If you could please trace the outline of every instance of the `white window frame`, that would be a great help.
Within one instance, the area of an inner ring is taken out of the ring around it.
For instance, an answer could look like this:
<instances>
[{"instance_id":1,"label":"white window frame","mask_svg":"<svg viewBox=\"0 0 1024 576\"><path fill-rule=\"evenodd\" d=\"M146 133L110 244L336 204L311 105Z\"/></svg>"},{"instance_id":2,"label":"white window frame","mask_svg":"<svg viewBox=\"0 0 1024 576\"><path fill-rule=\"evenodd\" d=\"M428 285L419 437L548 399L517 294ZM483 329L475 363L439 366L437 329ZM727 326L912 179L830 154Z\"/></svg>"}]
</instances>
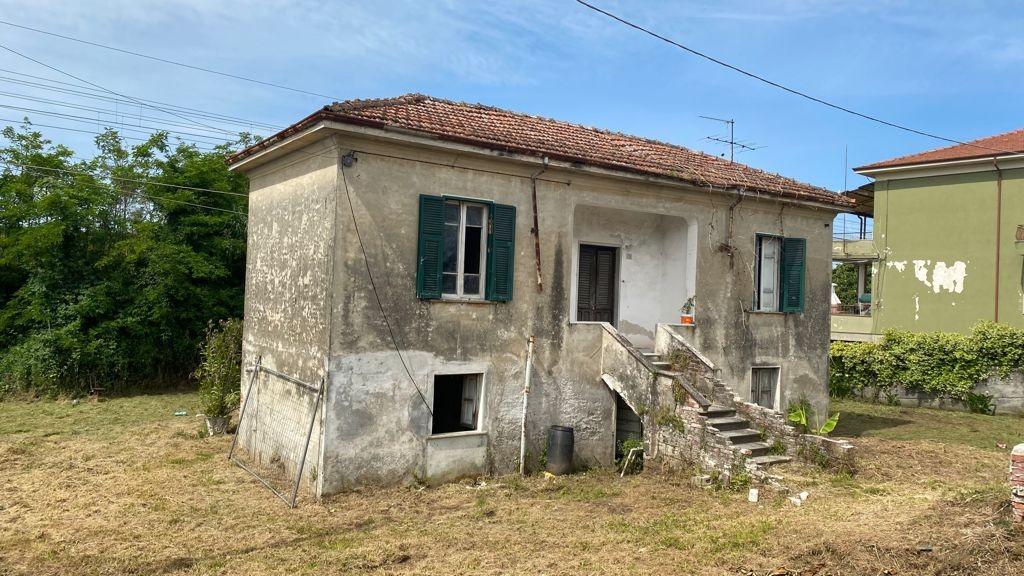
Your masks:
<instances>
[{"instance_id":1,"label":"white window frame","mask_svg":"<svg viewBox=\"0 0 1024 576\"><path fill-rule=\"evenodd\" d=\"M486 296L487 245L490 231L489 209L487 204L476 202L445 198L445 204L455 204L459 206L459 222L456 270L456 293L445 293L442 285L442 299L457 299L484 300ZM468 205L482 208L481 244L480 249L479 294L464 294L465 233L467 225L466 213ZM448 273L442 271L442 279ZM442 253L442 262L447 255ZM448 226L447 219L444 226Z\"/></svg>"},{"instance_id":2,"label":"white window frame","mask_svg":"<svg viewBox=\"0 0 1024 576\"><path fill-rule=\"evenodd\" d=\"M755 312L781 312L781 266L783 237L769 234L758 234L756 238L755 253L756 264L755 269ZM764 243L768 241L774 243L776 247L774 264L766 268L765 263ZM765 271L772 270L774 283L770 292L771 296L766 300Z\"/></svg>"},{"instance_id":3,"label":"white window frame","mask_svg":"<svg viewBox=\"0 0 1024 576\"><path fill-rule=\"evenodd\" d=\"M482 366L478 369L473 368L446 370L441 370L433 373L431 377L430 406L431 414L437 410L434 404L436 393L435 388L437 376L477 376L476 419L476 427L472 430L449 432L433 434L433 416L431 416L428 428L428 439L477 435L487 435L484 424L486 420L486 407L485 398L487 383L486 371ZM470 367L475 365L469 362Z\"/></svg>"},{"instance_id":4,"label":"white window frame","mask_svg":"<svg viewBox=\"0 0 1024 576\"><path fill-rule=\"evenodd\" d=\"M750 403L761 406L753 395L753 387L755 370L759 370L766 369L775 371L775 379L772 385L773 389L773 396L771 410L780 411L780 401L781 391L780 387L782 370L780 365L753 365L749 372L749 380L747 389Z\"/></svg>"}]
</instances>

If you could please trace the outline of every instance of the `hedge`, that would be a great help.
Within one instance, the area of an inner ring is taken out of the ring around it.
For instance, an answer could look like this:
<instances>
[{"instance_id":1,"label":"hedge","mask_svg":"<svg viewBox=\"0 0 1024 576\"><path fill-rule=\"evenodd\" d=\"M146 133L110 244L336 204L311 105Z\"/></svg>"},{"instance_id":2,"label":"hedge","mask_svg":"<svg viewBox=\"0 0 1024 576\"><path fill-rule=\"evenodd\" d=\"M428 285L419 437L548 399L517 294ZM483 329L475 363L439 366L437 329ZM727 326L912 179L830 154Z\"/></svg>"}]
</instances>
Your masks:
<instances>
[{"instance_id":1,"label":"hedge","mask_svg":"<svg viewBox=\"0 0 1024 576\"><path fill-rule=\"evenodd\" d=\"M862 395L865 387L875 388L877 394L891 395L893 387L900 386L909 391L919 391L972 403L979 397L974 393L975 385L993 375L1005 376L1024 367L1024 330L992 322L983 322L974 326L968 335L942 332L918 333L900 330L887 330L880 342L832 342L830 350L830 394L835 397Z\"/></svg>"}]
</instances>

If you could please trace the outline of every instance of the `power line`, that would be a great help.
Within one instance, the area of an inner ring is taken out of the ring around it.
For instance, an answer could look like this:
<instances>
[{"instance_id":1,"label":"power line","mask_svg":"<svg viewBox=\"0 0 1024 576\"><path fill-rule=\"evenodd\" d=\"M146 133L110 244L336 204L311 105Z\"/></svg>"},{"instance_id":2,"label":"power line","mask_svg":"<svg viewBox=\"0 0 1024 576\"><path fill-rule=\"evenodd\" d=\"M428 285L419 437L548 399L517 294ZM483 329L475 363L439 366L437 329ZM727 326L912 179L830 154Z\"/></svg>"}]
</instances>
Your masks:
<instances>
[{"instance_id":1,"label":"power line","mask_svg":"<svg viewBox=\"0 0 1024 576\"><path fill-rule=\"evenodd\" d=\"M95 177L100 176L104 176L112 180L169 187L194 191L207 192L243 197L248 197L248 194L242 193L179 185L148 180L142 180L116 176L111 174L99 175L90 172L25 164L7 160L2 160L5 164L34 169L60 172L64 173L91 176Z\"/></svg>"},{"instance_id":2,"label":"power line","mask_svg":"<svg viewBox=\"0 0 1024 576\"><path fill-rule=\"evenodd\" d=\"M117 124L116 129L142 133L150 135L159 132L164 132L196 138L203 138L213 141L199 141L205 144L218 145L225 142L225 140L218 140L213 136L149 126L136 126L126 125L122 122L114 122L108 123L99 118L92 118L84 116L44 110L15 106L0 103L0 108L23 112L39 114L68 120L93 124L103 124L107 127L116 128L110 124Z\"/></svg>"},{"instance_id":3,"label":"power line","mask_svg":"<svg viewBox=\"0 0 1024 576\"><path fill-rule=\"evenodd\" d=\"M132 102L109 96L90 87L0 68L0 72L4 72L55 84L62 85L54 86L0 75L0 81L7 82L49 91L57 92L110 102L128 104ZM195 116L252 127L257 126L275 130L280 130L284 126L192 108L155 100L135 98L142 102L158 104L178 111L189 112ZM80 89L76 90L60 86L69 86Z\"/></svg>"},{"instance_id":4,"label":"power line","mask_svg":"<svg viewBox=\"0 0 1024 576\"><path fill-rule=\"evenodd\" d=\"M191 120L215 131L220 131L237 137L239 133L221 129L199 122L176 113L142 101L106 88L43 62L11 48L3 44L0 44L0 49L2 49L44 67L109 93L132 101L140 105L144 105L153 108L166 114L176 116L187 121Z\"/></svg>"},{"instance_id":5,"label":"power line","mask_svg":"<svg viewBox=\"0 0 1024 576\"><path fill-rule=\"evenodd\" d=\"M801 91L784 85L743 69L666 37L582 0L575 0L581 5L621 23L692 54L774 87L795 95L840 111L874 122L904 131L950 143L969 146L1001 153L1016 153L1011 151L988 147L963 141L916 129L853 110L840 105L829 102Z\"/></svg>"},{"instance_id":6,"label":"power line","mask_svg":"<svg viewBox=\"0 0 1024 576\"><path fill-rule=\"evenodd\" d=\"M248 214L239 211L211 206L197 203L160 196L153 195L139 191L139 195L151 200L155 199L197 207L244 216ZM103 186L99 184L79 183L78 185L90 186L97 188L114 192L120 192L112 187ZM22 165L4 160L0 160L2 162L9 167L12 165L22 166Z\"/></svg>"},{"instance_id":7,"label":"power line","mask_svg":"<svg viewBox=\"0 0 1024 576\"><path fill-rule=\"evenodd\" d=\"M29 121L28 126L49 128L89 134L97 135L101 135L104 133L91 130L86 130L72 127L37 123ZM5 118L0 118L0 122L7 122L21 125L26 122L25 118L20 120ZM144 142L149 139L122 135L119 136L124 139ZM209 152L217 151L213 148L207 147L192 143L198 150Z\"/></svg>"},{"instance_id":8,"label":"power line","mask_svg":"<svg viewBox=\"0 0 1024 576\"><path fill-rule=\"evenodd\" d=\"M88 45L159 62L239 80L298 93L334 100L344 100L337 97L278 84L226 72L215 70L181 62L137 52L69 36L23 25L16 24L8 21L0 20L1 24Z\"/></svg>"}]
</instances>

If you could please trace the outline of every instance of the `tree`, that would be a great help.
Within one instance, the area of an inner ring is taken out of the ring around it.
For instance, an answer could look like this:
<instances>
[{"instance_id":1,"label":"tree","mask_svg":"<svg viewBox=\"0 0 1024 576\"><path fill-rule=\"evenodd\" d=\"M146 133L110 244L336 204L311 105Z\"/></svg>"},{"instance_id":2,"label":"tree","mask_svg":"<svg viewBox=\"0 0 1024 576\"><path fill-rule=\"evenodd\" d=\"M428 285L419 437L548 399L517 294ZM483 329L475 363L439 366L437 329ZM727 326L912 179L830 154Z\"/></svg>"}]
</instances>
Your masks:
<instances>
[{"instance_id":1,"label":"tree","mask_svg":"<svg viewBox=\"0 0 1024 576\"><path fill-rule=\"evenodd\" d=\"M208 322L241 316L243 297L247 182L243 176L229 172L223 158L234 142L207 153L184 143L171 144L164 132L129 148L115 131L109 130L96 138L98 153L92 160L75 161L71 149L53 145L27 123L18 130L8 127L2 133L8 144L0 152L0 272L0 393L17 389L46 393L81 393L93 386L120 391L150 388L183 378L195 369L198 348Z\"/></svg>"}]
</instances>

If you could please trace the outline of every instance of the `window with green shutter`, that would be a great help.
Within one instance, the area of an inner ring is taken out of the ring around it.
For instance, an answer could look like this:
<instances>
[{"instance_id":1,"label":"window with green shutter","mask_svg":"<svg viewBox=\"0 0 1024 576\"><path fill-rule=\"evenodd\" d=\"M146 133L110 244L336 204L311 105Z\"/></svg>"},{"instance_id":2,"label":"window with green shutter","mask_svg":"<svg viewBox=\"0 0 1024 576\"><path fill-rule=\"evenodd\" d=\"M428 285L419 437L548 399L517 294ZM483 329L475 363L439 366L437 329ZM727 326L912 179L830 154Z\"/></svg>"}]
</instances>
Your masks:
<instances>
[{"instance_id":1,"label":"window with green shutter","mask_svg":"<svg viewBox=\"0 0 1024 576\"><path fill-rule=\"evenodd\" d=\"M786 312L803 312L804 308L805 292L806 242L805 238L784 238L782 246L782 259L781 268L782 294L781 311Z\"/></svg>"},{"instance_id":2,"label":"window with green shutter","mask_svg":"<svg viewBox=\"0 0 1024 576\"><path fill-rule=\"evenodd\" d=\"M804 311L806 247L806 238L786 238L778 236L758 234L756 238L755 261L755 279L754 310L764 312L783 312L792 313Z\"/></svg>"},{"instance_id":3,"label":"window with green shutter","mask_svg":"<svg viewBox=\"0 0 1024 576\"><path fill-rule=\"evenodd\" d=\"M420 201L417 279L417 296L422 299L454 298L459 299L485 299L495 301L509 301L512 297L515 225L515 207L474 200L422 195Z\"/></svg>"}]
</instances>

